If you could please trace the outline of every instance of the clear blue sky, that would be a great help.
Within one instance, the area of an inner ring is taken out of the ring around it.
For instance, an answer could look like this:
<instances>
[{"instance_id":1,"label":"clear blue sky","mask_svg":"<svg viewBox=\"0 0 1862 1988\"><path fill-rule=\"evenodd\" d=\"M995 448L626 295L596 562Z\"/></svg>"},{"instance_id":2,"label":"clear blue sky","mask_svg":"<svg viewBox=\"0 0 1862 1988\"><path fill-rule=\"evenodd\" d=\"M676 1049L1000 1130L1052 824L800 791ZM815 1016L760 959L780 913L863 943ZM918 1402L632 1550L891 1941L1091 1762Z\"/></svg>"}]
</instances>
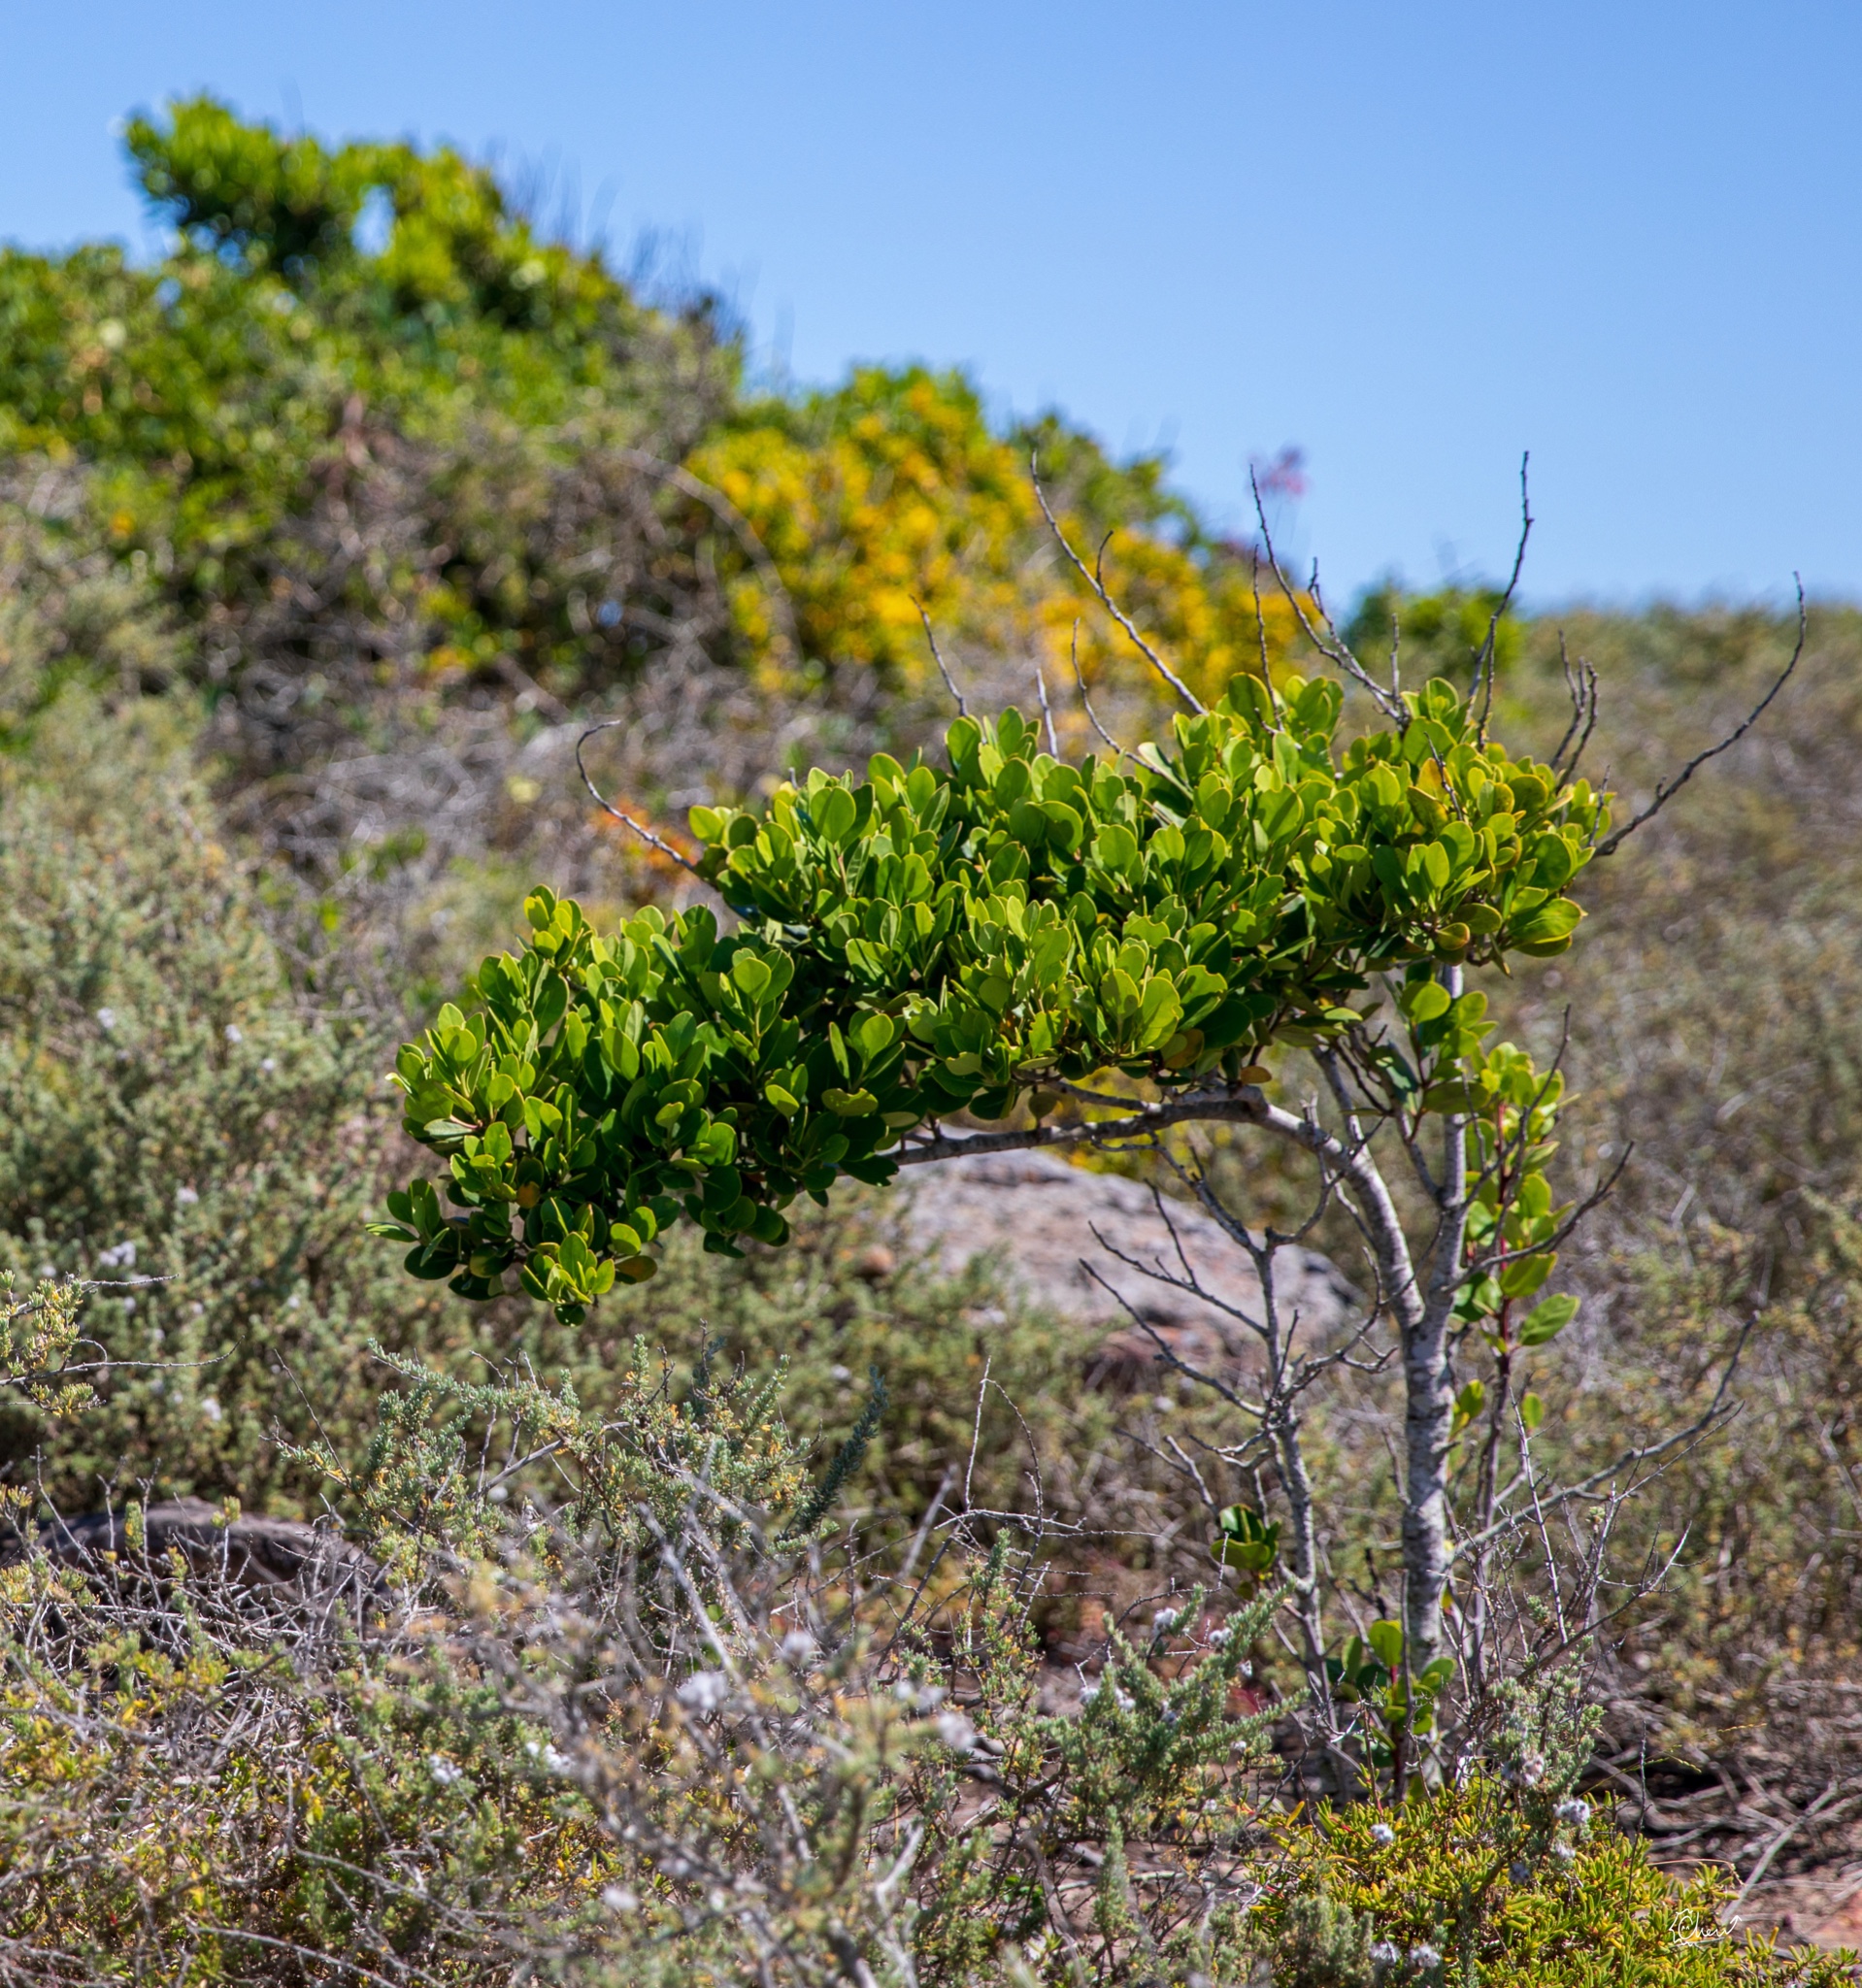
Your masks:
<instances>
[{"instance_id":1,"label":"clear blue sky","mask_svg":"<svg viewBox=\"0 0 1862 1988\"><path fill-rule=\"evenodd\" d=\"M0 236L41 247L105 234L145 242L111 127L123 112L207 85L253 113L334 136L408 133L570 173L621 245L649 225L691 242L701 272L737 292L764 359L780 353L798 380L828 380L865 356L965 364L1005 409L1058 404L1120 448L1170 445L1180 484L1229 522L1244 518L1248 456L1303 446L1312 482L1296 529L1339 596L1393 566L1415 583L1504 567L1513 532L1517 456L1532 449L1538 531L1527 584L1535 599L1780 594L1796 567L1814 590L1862 596L1860 177L1862 7L1834 4L1028 4L1028 0L640 4L188 4L55 8L0 0Z\"/></svg>"}]
</instances>

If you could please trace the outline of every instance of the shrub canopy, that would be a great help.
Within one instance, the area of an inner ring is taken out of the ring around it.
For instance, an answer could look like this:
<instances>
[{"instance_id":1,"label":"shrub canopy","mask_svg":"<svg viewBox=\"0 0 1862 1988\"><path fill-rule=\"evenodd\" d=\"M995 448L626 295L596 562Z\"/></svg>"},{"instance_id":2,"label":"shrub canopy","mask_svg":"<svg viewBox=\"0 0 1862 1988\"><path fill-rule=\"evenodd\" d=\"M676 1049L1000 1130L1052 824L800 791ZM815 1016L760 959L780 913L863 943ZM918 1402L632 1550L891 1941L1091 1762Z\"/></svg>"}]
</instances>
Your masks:
<instances>
[{"instance_id":1,"label":"shrub canopy","mask_svg":"<svg viewBox=\"0 0 1862 1988\"><path fill-rule=\"evenodd\" d=\"M390 1203L411 1271L483 1299L511 1267L569 1321L615 1279L650 1276L654 1238L683 1215L727 1253L740 1236L785 1241L784 1208L802 1191L820 1199L841 1176L881 1183L896 1173L904 1138L955 1111L1000 1119L1030 1097L1038 1114L1061 1102L1053 1088L1114 1070L1174 1095L1253 1080L1270 1046L1338 1039L1374 973L1404 973L1410 1020L1433 1064L1480 1043L1486 997L1441 988L1439 965L1562 951L1582 915L1569 888L1608 822L1603 797L1490 742L1462 695L1444 679L1409 696L1402 727L1341 742L1339 687L1288 677L1280 687L1240 677L1217 709L1177 719L1169 747L1065 764L1018 712L949 727L948 768L875 756L863 780L820 773L778 791L766 811L694 809L702 870L740 919L732 936L702 907L668 922L650 907L608 938L546 889L530 897L524 951L484 961L467 995L397 1059L409 1133L448 1161L445 1181L418 1180ZM1465 1078L1417 1097L1419 1107L1466 1111L1479 1106ZM1419 1071L1387 1047L1386 1070Z\"/></svg>"}]
</instances>

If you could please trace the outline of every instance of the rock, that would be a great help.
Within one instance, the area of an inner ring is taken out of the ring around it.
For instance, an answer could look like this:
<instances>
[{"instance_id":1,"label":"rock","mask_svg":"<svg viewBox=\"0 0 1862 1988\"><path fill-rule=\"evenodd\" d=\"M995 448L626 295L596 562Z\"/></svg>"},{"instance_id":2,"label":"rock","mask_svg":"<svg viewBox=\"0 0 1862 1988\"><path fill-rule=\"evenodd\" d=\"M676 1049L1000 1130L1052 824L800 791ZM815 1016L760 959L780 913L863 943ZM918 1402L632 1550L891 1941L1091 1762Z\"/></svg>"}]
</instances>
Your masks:
<instances>
[{"instance_id":1,"label":"rock","mask_svg":"<svg viewBox=\"0 0 1862 1988\"><path fill-rule=\"evenodd\" d=\"M1076 1167L1047 1152L1028 1151L980 1155L909 1170L903 1183L907 1233L915 1246L948 1275L962 1272L975 1257L996 1257L1008 1282L1025 1300L1065 1317L1107 1329L1086 1370L1094 1384L1124 1387L1154 1385L1160 1376L1157 1347L1138 1320L1147 1323L1183 1360L1232 1371L1251 1363L1256 1342L1247 1326L1206 1299L1156 1281L1132 1264L1156 1265L1180 1277L1187 1269L1203 1290L1248 1316L1259 1317L1260 1286L1249 1259L1211 1217L1191 1206L1165 1200L1166 1220L1149 1189L1131 1179ZM1275 1259L1276 1299L1282 1323L1297 1317L1306 1345L1323 1342L1356 1318L1361 1300L1337 1267L1317 1251L1288 1245Z\"/></svg>"},{"instance_id":2,"label":"rock","mask_svg":"<svg viewBox=\"0 0 1862 1988\"><path fill-rule=\"evenodd\" d=\"M126 1511L117 1510L56 1518L41 1529L35 1544L53 1562L97 1570L114 1566L120 1574L162 1576L171 1549L178 1549L195 1575L221 1579L236 1589L288 1591L294 1598L347 1593L358 1600L378 1593L382 1572L371 1558L325 1528L286 1520L242 1515L226 1521L216 1507L192 1497L148 1506L144 1512L144 1544L139 1551L130 1545ZM16 1541L0 1560L21 1558L22 1546Z\"/></svg>"}]
</instances>

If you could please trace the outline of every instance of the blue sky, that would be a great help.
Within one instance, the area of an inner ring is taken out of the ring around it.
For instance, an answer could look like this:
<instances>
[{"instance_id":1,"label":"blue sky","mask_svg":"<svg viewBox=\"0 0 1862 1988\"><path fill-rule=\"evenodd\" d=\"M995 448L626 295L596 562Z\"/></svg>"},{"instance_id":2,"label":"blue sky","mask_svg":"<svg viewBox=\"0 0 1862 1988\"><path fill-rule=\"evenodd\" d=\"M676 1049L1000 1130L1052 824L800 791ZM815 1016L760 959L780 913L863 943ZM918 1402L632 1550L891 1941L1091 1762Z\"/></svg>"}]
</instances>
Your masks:
<instances>
[{"instance_id":1,"label":"blue sky","mask_svg":"<svg viewBox=\"0 0 1862 1988\"><path fill-rule=\"evenodd\" d=\"M404 133L550 169L621 248L657 227L739 298L762 359L826 381L859 357L964 364L1004 409L1058 404L1120 449L1170 446L1179 483L1227 522L1245 519L1248 457L1302 447L1311 483L1292 528L1340 597L1390 567L1417 584L1504 569L1516 520L1516 463L1531 448L1537 530L1527 587L1534 599L1783 595L1795 567L1814 591L1862 596L1862 368L1858 368L1862 9L1845 5L1593 4L375 4L30 7L0 0L0 236L45 248L105 233L146 241L111 128L121 113L206 85L251 113L335 136Z\"/></svg>"}]
</instances>

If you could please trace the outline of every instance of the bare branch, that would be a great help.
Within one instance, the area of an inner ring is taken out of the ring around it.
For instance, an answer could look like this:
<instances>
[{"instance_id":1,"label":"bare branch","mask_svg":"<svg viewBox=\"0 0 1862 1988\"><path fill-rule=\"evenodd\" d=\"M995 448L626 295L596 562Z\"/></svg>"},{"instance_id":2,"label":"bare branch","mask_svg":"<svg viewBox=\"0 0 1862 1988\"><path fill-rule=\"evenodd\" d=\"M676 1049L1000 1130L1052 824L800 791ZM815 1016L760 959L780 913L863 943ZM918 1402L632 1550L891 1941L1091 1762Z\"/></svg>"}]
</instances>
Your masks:
<instances>
[{"instance_id":1,"label":"bare branch","mask_svg":"<svg viewBox=\"0 0 1862 1988\"><path fill-rule=\"evenodd\" d=\"M711 510L731 531L757 571L779 612L782 638L795 664L801 664L802 650L792 602L777 565L747 516L723 493L683 467L667 463L645 452L622 447L615 452L619 459L645 474L658 478Z\"/></svg>"},{"instance_id":2,"label":"bare branch","mask_svg":"<svg viewBox=\"0 0 1862 1988\"><path fill-rule=\"evenodd\" d=\"M1284 574L1275 547L1257 482L1251 470L1250 482L1261 539L1268 552L1270 569L1307 635L1324 656L1366 690L1384 716L1401 725L1409 714L1400 698L1372 679L1345 642L1319 603L1325 630L1315 626L1301 598Z\"/></svg>"},{"instance_id":3,"label":"bare branch","mask_svg":"<svg viewBox=\"0 0 1862 1988\"><path fill-rule=\"evenodd\" d=\"M1654 799L1629 822L1612 834L1591 852L1600 859L1613 853L1627 838L1652 818L1678 794L1698 769L1735 745L1754 724L1788 682L1804 653L1808 633L1808 617L1801 576L1795 576L1797 608L1797 637L1789 661L1771 687L1739 726L1717 744L1697 755L1673 779L1659 782Z\"/></svg>"},{"instance_id":4,"label":"bare branch","mask_svg":"<svg viewBox=\"0 0 1862 1988\"><path fill-rule=\"evenodd\" d=\"M1061 755L1055 732L1054 722L1043 673L1038 664L1035 670L1035 677L1047 746L1050 754L1056 758Z\"/></svg>"},{"instance_id":5,"label":"bare branch","mask_svg":"<svg viewBox=\"0 0 1862 1988\"><path fill-rule=\"evenodd\" d=\"M959 716L968 716L967 703L946 663L938 645L928 613L922 602L914 600L914 604L917 609L925 630L933 658L946 685L957 706Z\"/></svg>"},{"instance_id":6,"label":"bare branch","mask_svg":"<svg viewBox=\"0 0 1862 1988\"><path fill-rule=\"evenodd\" d=\"M1088 569L1071 545L1048 505L1039 478L1037 454L1030 453L1030 475L1040 507L1060 547L1102 603L1161 678L1196 714L1204 714L1206 708L1140 633L1105 586L1098 571Z\"/></svg>"},{"instance_id":7,"label":"bare branch","mask_svg":"<svg viewBox=\"0 0 1862 1988\"><path fill-rule=\"evenodd\" d=\"M1534 519L1530 514L1528 477L1529 451L1522 455L1519 475L1521 506L1521 525L1513 567L1507 586L1490 618L1488 631L1476 659L1475 680L1470 693L1470 705L1476 692L1482 692L1479 738L1484 745L1493 697L1498 626L1515 594Z\"/></svg>"},{"instance_id":8,"label":"bare branch","mask_svg":"<svg viewBox=\"0 0 1862 1988\"><path fill-rule=\"evenodd\" d=\"M1746 1343L1757 1323L1756 1315L1744 1326L1709 1408L1693 1422L1655 1442L1622 1451L1612 1463L1542 1500L1534 1486L1534 1508L1546 1511L1593 1495L1599 1487L1628 1470L1652 1461L1707 1434L1734 1412L1725 1402ZM1510 1514L1455 1545L1452 1557L1458 1560L1521 1523L1520 1514ZM1504 1498L1517 1487L1517 1479L1499 1495Z\"/></svg>"},{"instance_id":9,"label":"bare branch","mask_svg":"<svg viewBox=\"0 0 1862 1988\"><path fill-rule=\"evenodd\" d=\"M607 813L626 826L646 843L702 880L702 874L696 864L634 817L612 804L596 787L586 769L582 754L586 741L599 733L629 722L624 717L601 721L585 730L576 742L576 759L583 783L594 800Z\"/></svg>"}]
</instances>

